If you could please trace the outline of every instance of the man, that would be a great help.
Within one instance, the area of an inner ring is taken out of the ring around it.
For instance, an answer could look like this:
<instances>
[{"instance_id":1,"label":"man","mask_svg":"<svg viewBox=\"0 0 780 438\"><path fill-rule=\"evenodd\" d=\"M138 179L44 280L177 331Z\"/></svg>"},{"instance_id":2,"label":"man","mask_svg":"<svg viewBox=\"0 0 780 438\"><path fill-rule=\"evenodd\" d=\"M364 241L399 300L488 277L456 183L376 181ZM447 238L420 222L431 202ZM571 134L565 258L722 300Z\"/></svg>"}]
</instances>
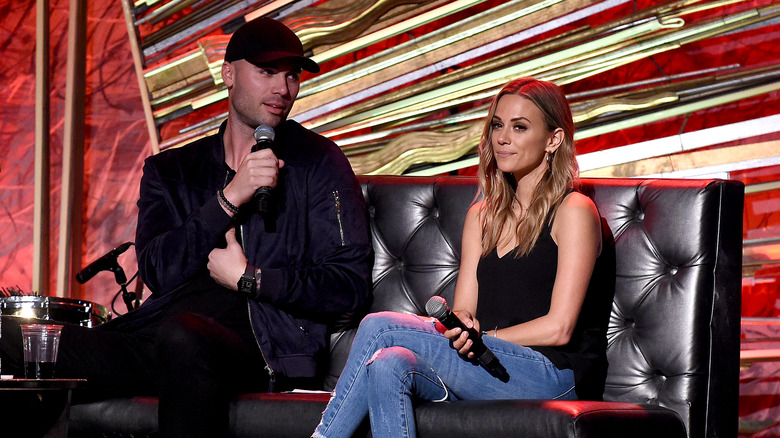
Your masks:
<instances>
[{"instance_id":1,"label":"man","mask_svg":"<svg viewBox=\"0 0 780 438\"><path fill-rule=\"evenodd\" d=\"M154 294L148 306L158 308L167 316L156 339L160 378L160 426L163 436L191 436L213 429L206 437L227 429L227 397L243 389L290 389L291 385L321 377L325 360L327 322L336 314L359 309L369 296L371 249L363 197L347 159L334 143L286 119L299 90L301 71L319 72L316 62L304 57L301 42L293 32L277 21L263 18L245 24L234 33L226 49L221 77L229 91L229 115L217 134L185 147L151 157L146 161L141 186L136 242L140 274ZM262 124L275 130L274 147L253 152L255 129ZM253 197L260 187L273 188L268 211L257 214ZM221 415L212 422L192 427L193 420L213 417L215 410ZM226 338L233 346L225 352Z\"/></svg>"},{"instance_id":2,"label":"man","mask_svg":"<svg viewBox=\"0 0 780 438\"><path fill-rule=\"evenodd\" d=\"M229 93L229 113L217 134L177 149L166 151L146 159L141 185L136 245L140 275L153 294L137 309L95 329L66 328L63 332L57 369L58 376L87 378L91 392L99 396L150 393L159 395L159 424L162 437L227 437L229 400L240 392L275 391L319 384L325 370L327 325L340 314L361 309L368 299L371 282L371 249L364 201L352 170L340 149L332 142L286 119L299 90L301 70L319 72L317 64L304 56L301 42L291 30L275 20L261 18L243 25L230 37L221 74ZM253 152L255 129L262 124L274 130L273 147ZM254 193L264 186L272 190L265 211L258 213Z\"/></svg>"}]
</instances>

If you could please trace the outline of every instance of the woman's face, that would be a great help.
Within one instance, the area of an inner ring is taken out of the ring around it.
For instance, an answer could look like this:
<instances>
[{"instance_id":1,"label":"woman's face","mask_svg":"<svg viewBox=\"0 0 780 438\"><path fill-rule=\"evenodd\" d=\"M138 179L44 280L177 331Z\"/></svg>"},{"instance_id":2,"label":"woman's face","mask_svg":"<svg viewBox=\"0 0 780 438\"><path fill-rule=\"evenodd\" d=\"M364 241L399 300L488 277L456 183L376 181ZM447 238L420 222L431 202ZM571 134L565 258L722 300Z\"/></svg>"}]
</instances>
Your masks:
<instances>
[{"instance_id":1,"label":"woman's face","mask_svg":"<svg viewBox=\"0 0 780 438\"><path fill-rule=\"evenodd\" d=\"M525 176L533 172L545 172L547 165L545 158L545 151L553 152L557 147L555 135L548 130L541 111L533 102L523 97L512 94L508 94L501 97L497 104L495 114L492 120L491 144L498 169L515 175L517 182Z\"/></svg>"}]
</instances>

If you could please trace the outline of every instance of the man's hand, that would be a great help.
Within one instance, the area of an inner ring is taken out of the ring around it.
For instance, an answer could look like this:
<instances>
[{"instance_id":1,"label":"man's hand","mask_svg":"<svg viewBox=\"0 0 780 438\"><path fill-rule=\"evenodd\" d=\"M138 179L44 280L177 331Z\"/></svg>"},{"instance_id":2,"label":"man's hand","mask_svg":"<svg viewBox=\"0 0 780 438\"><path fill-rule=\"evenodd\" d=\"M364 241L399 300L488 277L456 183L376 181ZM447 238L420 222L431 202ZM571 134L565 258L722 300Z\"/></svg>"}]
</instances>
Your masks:
<instances>
[{"instance_id":1,"label":"man's hand","mask_svg":"<svg viewBox=\"0 0 780 438\"><path fill-rule=\"evenodd\" d=\"M207 268L210 272L211 277L219 284L234 291L238 290L237 284L243 273L247 264L247 260L241 246L238 242L235 236L235 228L231 227L226 234L227 247L225 249L215 248L210 252Z\"/></svg>"},{"instance_id":2,"label":"man's hand","mask_svg":"<svg viewBox=\"0 0 780 438\"><path fill-rule=\"evenodd\" d=\"M284 167L284 161L277 158L271 149L264 149L258 151L249 153L241 162L235 176L223 191L226 197L233 205L240 206L251 200L256 190L261 187L269 187L273 188L277 186L279 169Z\"/></svg>"}]
</instances>

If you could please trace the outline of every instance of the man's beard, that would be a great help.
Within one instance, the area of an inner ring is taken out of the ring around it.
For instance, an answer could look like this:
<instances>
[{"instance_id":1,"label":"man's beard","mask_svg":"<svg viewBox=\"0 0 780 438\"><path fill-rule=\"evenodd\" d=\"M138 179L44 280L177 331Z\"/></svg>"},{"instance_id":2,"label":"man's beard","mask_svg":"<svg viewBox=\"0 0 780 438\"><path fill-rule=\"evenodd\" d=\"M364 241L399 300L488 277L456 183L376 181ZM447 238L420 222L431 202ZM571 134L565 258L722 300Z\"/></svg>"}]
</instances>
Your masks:
<instances>
[{"instance_id":1,"label":"man's beard","mask_svg":"<svg viewBox=\"0 0 780 438\"><path fill-rule=\"evenodd\" d=\"M243 105L241 106L234 106L233 110L238 117L237 117L240 121L253 129L261 125L265 125L274 128L286 120L290 110L285 111L283 114L278 116L274 115L267 115L262 113L262 110L255 108L249 108L253 111L245 111Z\"/></svg>"}]
</instances>

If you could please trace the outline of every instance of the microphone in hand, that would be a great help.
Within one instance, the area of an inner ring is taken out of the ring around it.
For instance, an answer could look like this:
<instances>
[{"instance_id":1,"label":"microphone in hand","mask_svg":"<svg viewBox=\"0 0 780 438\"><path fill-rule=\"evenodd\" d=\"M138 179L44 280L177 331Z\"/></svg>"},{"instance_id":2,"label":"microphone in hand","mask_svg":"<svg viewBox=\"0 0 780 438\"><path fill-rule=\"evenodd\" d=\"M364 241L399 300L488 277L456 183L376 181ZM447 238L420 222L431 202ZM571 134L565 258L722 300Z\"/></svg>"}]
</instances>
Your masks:
<instances>
[{"instance_id":1,"label":"microphone in hand","mask_svg":"<svg viewBox=\"0 0 780 438\"><path fill-rule=\"evenodd\" d=\"M472 346L470 350L473 354L480 365L493 376L504 382L509 381L509 376L506 370L494 354L484 343L479 333L473 328L467 328L459 318L448 308L446 300L440 296L432 296L426 304L425 309L429 316L436 318L442 325L448 329L461 328L462 331L468 333L468 338L472 340Z\"/></svg>"},{"instance_id":2,"label":"microphone in hand","mask_svg":"<svg viewBox=\"0 0 780 438\"><path fill-rule=\"evenodd\" d=\"M129 247L133 245L133 242L125 242L102 256L93 262L76 274L76 280L82 284L89 280L99 272L107 270L114 271L118 281L123 283L127 281L124 273L118 263L118 256L125 252Z\"/></svg>"},{"instance_id":3,"label":"microphone in hand","mask_svg":"<svg viewBox=\"0 0 780 438\"><path fill-rule=\"evenodd\" d=\"M256 142L250 151L254 152L272 147L275 137L275 132L270 126L264 125L260 125L255 130L253 136ZM271 194L271 187L265 186L257 189L253 197L253 201L255 208L258 213L266 213L269 209Z\"/></svg>"}]
</instances>

